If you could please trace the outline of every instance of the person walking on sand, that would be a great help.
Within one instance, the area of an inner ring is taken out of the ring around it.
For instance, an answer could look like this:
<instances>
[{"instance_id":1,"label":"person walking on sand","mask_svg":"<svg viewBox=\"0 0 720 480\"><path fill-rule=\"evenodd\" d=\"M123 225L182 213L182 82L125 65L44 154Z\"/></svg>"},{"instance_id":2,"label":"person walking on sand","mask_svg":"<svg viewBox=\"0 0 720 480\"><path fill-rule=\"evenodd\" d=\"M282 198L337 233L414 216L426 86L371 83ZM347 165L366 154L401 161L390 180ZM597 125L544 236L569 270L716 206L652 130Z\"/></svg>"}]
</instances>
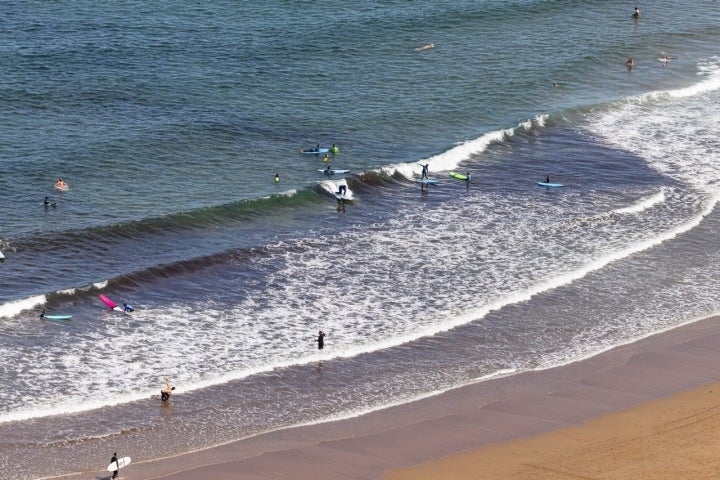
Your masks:
<instances>
[{"instance_id":1,"label":"person walking on sand","mask_svg":"<svg viewBox=\"0 0 720 480\"><path fill-rule=\"evenodd\" d=\"M321 350L324 348L324 337L325 335L323 331L319 331L318 337L317 340L318 345L318 349Z\"/></svg>"},{"instance_id":2,"label":"person walking on sand","mask_svg":"<svg viewBox=\"0 0 720 480\"><path fill-rule=\"evenodd\" d=\"M110 463L111 466L114 462L115 463L117 468L114 470L111 478L117 478L120 466L119 466L118 462L117 453L115 452L112 457Z\"/></svg>"}]
</instances>

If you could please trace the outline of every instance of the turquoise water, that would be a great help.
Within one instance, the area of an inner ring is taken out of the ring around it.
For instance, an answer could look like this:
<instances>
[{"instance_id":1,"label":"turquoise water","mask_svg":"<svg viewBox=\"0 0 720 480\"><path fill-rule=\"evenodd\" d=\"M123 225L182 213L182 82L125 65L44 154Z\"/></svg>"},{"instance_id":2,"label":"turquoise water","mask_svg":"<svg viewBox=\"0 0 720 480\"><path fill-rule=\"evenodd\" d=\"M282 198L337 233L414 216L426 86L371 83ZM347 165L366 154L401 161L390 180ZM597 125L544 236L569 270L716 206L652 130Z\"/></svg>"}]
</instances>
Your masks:
<instances>
[{"instance_id":1,"label":"turquoise water","mask_svg":"<svg viewBox=\"0 0 720 480\"><path fill-rule=\"evenodd\" d=\"M565 1L383 2L226 2L169 4L72 2L9 3L0 8L0 67L1 252L0 288L0 478L35 478L103 468L108 452L121 451L138 460L184 452L286 426L350 416L490 377L566 363L718 311L717 234L717 106L720 93L719 8L715 2L639 4L644 15L634 22L630 3ZM339 145L330 166L350 170L349 175L324 177L322 157L300 154L300 148ZM98 294L137 306L130 316L105 311ZM178 386L170 407L159 403L157 391L168 374ZM415 181L423 163L440 183L422 189ZM38 320L40 309L74 316L67 324ZM345 183L354 202L339 205L332 193ZM547 176L566 187L547 191L535 185ZM448 177L452 170L473 173L470 185ZM319 329L326 332L326 348L318 352L314 342ZM58 176L69 182L67 193L52 188ZM45 195L57 206L43 207Z\"/></svg>"}]
</instances>

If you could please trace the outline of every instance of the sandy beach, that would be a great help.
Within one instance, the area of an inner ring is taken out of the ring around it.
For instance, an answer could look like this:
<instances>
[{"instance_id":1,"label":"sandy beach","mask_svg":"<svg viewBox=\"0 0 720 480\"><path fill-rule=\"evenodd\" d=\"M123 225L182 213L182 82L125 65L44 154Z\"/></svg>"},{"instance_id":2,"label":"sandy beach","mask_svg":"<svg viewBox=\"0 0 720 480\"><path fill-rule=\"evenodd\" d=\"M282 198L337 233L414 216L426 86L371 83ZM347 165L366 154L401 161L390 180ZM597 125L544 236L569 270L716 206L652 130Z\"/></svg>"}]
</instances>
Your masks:
<instances>
[{"instance_id":1,"label":"sandy beach","mask_svg":"<svg viewBox=\"0 0 720 480\"><path fill-rule=\"evenodd\" d=\"M720 461L715 454L720 442L720 385L713 383L720 380L720 317L713 317L613 349L586 360L561 367L492 380L460 388L433 397L346 420L277 431L217 447L162 460L143 461L141 452L120 452L135 457L134 463L123 471L122 479L162 479L183 480L202 478L225 479L338 479L523 478L544 479L577 478L715 478L720 470ZM67 478L103 478L97 471Z\"/></svg>"}]
</instances>

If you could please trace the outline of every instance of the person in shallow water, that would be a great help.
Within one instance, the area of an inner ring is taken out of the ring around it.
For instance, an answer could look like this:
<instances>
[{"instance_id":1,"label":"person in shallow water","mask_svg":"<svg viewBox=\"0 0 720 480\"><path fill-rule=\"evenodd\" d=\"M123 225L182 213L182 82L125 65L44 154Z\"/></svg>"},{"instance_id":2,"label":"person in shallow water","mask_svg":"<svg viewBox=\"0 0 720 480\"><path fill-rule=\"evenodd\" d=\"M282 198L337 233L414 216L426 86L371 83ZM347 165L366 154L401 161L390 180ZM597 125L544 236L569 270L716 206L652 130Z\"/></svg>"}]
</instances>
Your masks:
<instances>
[{"instance_id":1,"label":"person in shallow water","mask_svg":"<svg viewBox=\"0 0 720 480\"><path fill-rule=\"evenodd\" d=\"M166 383L166 387L161 390L161 400L164 402L169 400L171 394L175 389L175 387L170 384L169 377L165 375L164 379Z\"/></svg>"},{"instance_id":2,"label":"person in shallow water","mask_svg":"<svg viewBox=\"0 0 720 480\"><path fill-rule=\"evenodd\" d=\"M324 337L325 335L323 331L319 331L318 337L317 340L318 345L318 349L321 350L324 348Z\"/></svg>"}]
</instances>

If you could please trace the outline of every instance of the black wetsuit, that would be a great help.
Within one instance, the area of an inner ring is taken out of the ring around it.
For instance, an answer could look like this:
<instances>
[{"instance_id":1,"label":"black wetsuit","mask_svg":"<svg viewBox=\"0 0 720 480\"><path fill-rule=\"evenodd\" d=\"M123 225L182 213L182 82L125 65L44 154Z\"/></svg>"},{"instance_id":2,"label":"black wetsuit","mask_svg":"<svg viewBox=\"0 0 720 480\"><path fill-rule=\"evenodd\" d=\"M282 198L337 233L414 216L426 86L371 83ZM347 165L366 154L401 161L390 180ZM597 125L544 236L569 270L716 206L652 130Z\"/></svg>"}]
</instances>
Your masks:
<instances>
[{"instance_id":1,"label":"black wetsuit","mask_svg":"<svg viewBox=\"0 0 720 480\"><path fill-rule=\"evenodd\" d=\"M323 349L324 347L324 338L325 334L322 332L320 332L318 336L318 349Z\"/></svg>"},{"instance_id":2,"label":"black wetsuit","mask_svg":"<svg viewBox=\"0 0 720 480\"><path fill-rule=\"evenodd\" d=\"M113 473L112 478L116 478L118 475L119 469L119 465L120 464L116 465L118 467ZM118 459L115 455L111 458L111 460L110 464L117 463Z\"/></svg>"}]
</instances>

